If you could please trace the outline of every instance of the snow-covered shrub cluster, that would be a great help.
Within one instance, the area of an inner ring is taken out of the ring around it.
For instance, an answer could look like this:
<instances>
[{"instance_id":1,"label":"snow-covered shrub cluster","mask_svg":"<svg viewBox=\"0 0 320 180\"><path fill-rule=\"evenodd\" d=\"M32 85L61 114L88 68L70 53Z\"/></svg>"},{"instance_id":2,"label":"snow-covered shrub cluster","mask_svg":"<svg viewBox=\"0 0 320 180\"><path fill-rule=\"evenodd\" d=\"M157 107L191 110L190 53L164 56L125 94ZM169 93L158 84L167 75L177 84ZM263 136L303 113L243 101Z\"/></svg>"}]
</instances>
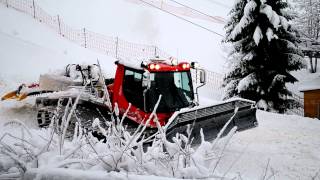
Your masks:
<instances>
[{"instance_id":1,"label":"snow-covered shrub cluster","mask_svg":"<svg viewBox=\"0 0 320 180\"><path fill-rule=\"evenodd\" d=\"M202 140L200 145L196 148L191 146L192 138L178 133L170 142L166 137L164 129L158 125L158 132L150 137L146 137L144 133L146 126L140 125L134 133L129 133L123 123L125 115L120 119L117 107L114 111L110 121L96 119L92 121L92 126L100 133L105 136L100 141L84 128L83 129L79 118L75 124L73 135L69 139L65 139L67 131L70 131L69 122L77 103L77 99L72 107L64 111L61 122L55 117L61 117L56 114L52 118L50 126L46 129L30 129L21 122L17 121L12 121L5 124L6 132L1 132L0 147L0 177L21 177L31 169L38 168L40 172L60 168L79 169L87 171L122 172L145 175L152 175L183 178L202 178L224 176L217 172L217 168L222 158L225 148L229 141L236 131L235 126L224 139L220 138L224 130L219 133L217 138L212 142L205 141L203 134L201 134ZM153 121L157 122L157 118L155 112L161 98L161 96L153 112L147 122ZM62 112L58 109L65 108L58 104L56 112ZM41 172L36 176L41 180ZM231 122L231 118L225 126L225 127ZM146 142L152 142L147 147Z\"/></svg>"},{"instance_id":2,"label":"snow-covered shrub cluster","mask_svg":"<svg viewBox=\"0 0 320 180\"><path fill-rule=\"evenodd\" d=\"M256 101L258 106L262 104L261 108L268 110L275 110L283 113L289 108L295 108L299 103L290 98L291 92L286 88L286 83L293 83L298 80L289 73L304 67L304 63L302 51L298 48L299 36L294 28L290 23L293 17L288 12L289 6L287 2L280 0L237 0L233 8L230 13L230 19L225 27L226 31L226 36L224 42L232 44L233 48L229 56L230 71L226 73L224 80L224 86L227 92L225 98L229 98L234 96L238 96Z\"/></svg>"}]
</instances>

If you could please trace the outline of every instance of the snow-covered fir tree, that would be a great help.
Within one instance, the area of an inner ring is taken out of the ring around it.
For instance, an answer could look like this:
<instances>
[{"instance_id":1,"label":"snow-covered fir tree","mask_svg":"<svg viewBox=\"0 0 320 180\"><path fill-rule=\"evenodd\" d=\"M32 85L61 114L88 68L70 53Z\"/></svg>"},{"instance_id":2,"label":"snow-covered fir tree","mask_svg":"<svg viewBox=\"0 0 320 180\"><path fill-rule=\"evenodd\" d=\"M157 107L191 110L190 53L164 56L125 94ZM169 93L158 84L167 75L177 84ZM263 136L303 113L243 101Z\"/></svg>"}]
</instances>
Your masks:
<instances>
[{"instance_id":1,"label":"snow-covered fir tree","mask_svg":"<svg viewBox=\"0 0 320 180\"><path fill-rule=\"evenodd\" d=\"M232 44L233 49L230 54L228 59L230 67L230 71L226 74L223 85L226 89L226 94L225 98L236 96L253 100L257 102L258 107L268 110L275 110L282 113L289 108L293 108L298 104L294 100L290 98L291 92L286 88L286 83L293 83L297 81L289 72L301 69L304 66L303 61L303 55L301 51L298 47L298 36L297 31L293 28L289 22L293 18L287 13L288 3L282 0L237 0L233 8L230 13L230 19L225 27L226 31L226 37L224 41Z\"/></svg>"}]
</instances>

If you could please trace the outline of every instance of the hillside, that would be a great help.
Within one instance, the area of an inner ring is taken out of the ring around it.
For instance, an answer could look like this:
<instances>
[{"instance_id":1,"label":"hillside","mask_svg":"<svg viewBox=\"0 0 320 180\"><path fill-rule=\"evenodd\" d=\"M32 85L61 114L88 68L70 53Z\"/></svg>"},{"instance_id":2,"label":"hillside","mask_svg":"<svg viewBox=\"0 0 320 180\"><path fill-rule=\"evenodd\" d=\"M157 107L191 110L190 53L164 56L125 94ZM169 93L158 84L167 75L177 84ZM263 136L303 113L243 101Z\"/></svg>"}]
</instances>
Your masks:
<instances>
[{"instance_id":1,"label":"hillside","mask_svg":"<svg viewBox=\"0 0 320 180\"><path fill-rule=\"evenodd\" d=\"M55 32L29 17L24 14L11 9L5 8L1 3L0 8L0 21L2 25L0 28L0 37L1 41L0 56L1 62L0 71L0 75L5 81L9 81L6 76L9 76L11 81L16 78L20 83L24 81L30 82L37 81L39 74L60 68L63 68L66 64L73 63L96 63L98 58L99 59L105 71L113 75L114 70L113 66L115 59L100 53L96 53L80 47L79 46L68 41L61 37Z\"/></svg>"},{"instance_id":2,"label":"hillside","mask_svg":"<svg viewBox=\"0 0 320 180\"><path fill-rule=\"evenodd\" d=\"M320 147L320 121L313 119L290 115L282 115L260 111L256 114L260 126L256 128L241 132L235 134L226 148L217 170L223 175L226 171L230 177L241 179L263 179L264 171L268 170L267 175L274 179L310 179L318 175L320 164L320 157L318 152ZM53 14L60 14L67 23L80 28L85 26L100 33L122 37L132 41L146 43L155 43L173 53L175 53L177 46L181 55L194 59L198 59L208 68L214 70L222 70L223 59L211 51L216 50L223 54L219 49L219 38L176 20L159 12L155 12L146 7L142 7L123 1L112 0L113 3L108 4L107 1L99 1L95 5L83 0L79 1L74 0L68 1L59 0L55 1L36 1ZM54 70L58 68L62 68L69 63L95 63L98 58L104 70L112 78L114 71L114 59L102 54L91 51L66 40L50 29L35 21L30 17L0 4L0 63L0 95L15 88L23 82L36 82L39 74ZM45 135L49 133L45 130L39 129L35 120L34 97L21 102L5 101L0 101L0 135L9 132L19 135L20 127L8 128L2 125L13 120L18 120L26 124L34 137L41 139L39 135ZM119 172L106 173L100 169L92 169L81 173L70 171L74 178L82 176L82 178L90 176L100 178L101 176L116 179L172 179L163 177L146 175L137 175L133 173ZM4 157L0 157L0 167L7 165ZM43 175L55 172L47 168ZM48 154L43 160L44 164L50 158ZM153 31L158 35L144 36ZM75 3L79 3L78 9L73 10ZM119 7L124 8L123 12L116 11ZM216 56L218 60L210 63ZM116 17L120 18L116 21L112 20ZM59 161L60 157L52 160ZM145 12L152 17L145 16ZM11 169L14 173L17 169ZM144 23L146 27L141 28Z\"/></svg>"},{"instance_id":3,"label":"hillside","mask_svg":"<svg viewBox=\"0 0 320 180\"><path fill-rule=\"evenodd\" d=\"M225 54L221 48L221 37L181 20L161 11L150 7L121 0L121 1L116 0L106 1L100 0L93 4L89 3L84 0L74 0L66 1L60 0L56 1L44 0L42 1L36 1L43 9L53 15L59 15L66 23L75 28L86 28L92 31L103 34L121 38L132 42L156 45L171 54L181 59L186 59L192 61L198 61L209 70L222 73L224 70ZM206 7L205 10L211 7L217 8L210 11L210 15L218 15L226 18L229 9L214 5L202 0L202 7ZM190 19L223 35L223 24L215 23L209 23L205 21L194 19ZM117 10L121 6L121 11Z\"/></svg>"}]
</instances>

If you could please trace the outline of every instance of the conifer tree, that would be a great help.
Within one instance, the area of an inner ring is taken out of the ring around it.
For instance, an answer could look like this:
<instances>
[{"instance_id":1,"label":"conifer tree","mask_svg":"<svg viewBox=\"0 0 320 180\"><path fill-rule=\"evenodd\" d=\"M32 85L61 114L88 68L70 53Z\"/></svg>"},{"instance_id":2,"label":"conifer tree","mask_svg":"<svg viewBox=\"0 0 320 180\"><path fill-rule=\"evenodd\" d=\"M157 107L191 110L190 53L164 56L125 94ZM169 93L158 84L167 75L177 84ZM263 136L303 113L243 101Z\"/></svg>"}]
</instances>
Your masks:
<instances>
[{"instance_id":1,"label":"conifer tree","mask_svg":"<svg viewBox=\"0 0 320 180\"><path fill-rule=\"evenodd\" d=\"M303 66L303 55L298 46L299 39L297 31L293 28L289 22L293 18L287 12L288 4L281 0L238 0L234 6L230 13L230 19L225 27L226 35L224 42L232 44L233 49L229 55L228 61L230 66L230 71L226 74L223 85L226 89L225 99L236 96L253 100L257 102L258 107L268 110L275 110L282 113L289 108L296 107L298 103L291 98L291 92L286 88L286 83L295 83L297 79L290 75L290 71L300 70Z\"/></svg>"}]
</instances>

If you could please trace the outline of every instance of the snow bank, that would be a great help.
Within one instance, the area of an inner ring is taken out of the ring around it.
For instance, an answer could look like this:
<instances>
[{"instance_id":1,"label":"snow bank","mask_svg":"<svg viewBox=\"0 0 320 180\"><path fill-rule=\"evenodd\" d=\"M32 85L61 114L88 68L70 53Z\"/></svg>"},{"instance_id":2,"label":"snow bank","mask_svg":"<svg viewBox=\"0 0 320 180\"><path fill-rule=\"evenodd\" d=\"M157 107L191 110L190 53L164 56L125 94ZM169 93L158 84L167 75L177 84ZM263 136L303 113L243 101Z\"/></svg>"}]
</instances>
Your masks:
<instances>
[{"instance_id":1,"label":"snow bank","mask_svg":"<svg viewBox=\"0 0 320 180\"><path fill-rule=\"evenodd\" d=\"M56 180L61 179L76 180L107 180L105 179L124 180L131 179L138 180L167 180L176 179L174 178L163 177L155 176L148 176L138 175L123 173L112 172L108 173L104 171L86 171L69 169L53 168L51 169L31 169L27 172L23 178L25 180L35 180L33 179L42 180Z\"/></svg>"},{"instance_id":2,"label":"snow bank","mask_svg":"<svg viewBox=\"0 0 320 180\"><path fill-rule=\"evenodd\" d=\"M35 177L41 179L76 179L81 173L85 178L94 172L93 179L98 179L108 177L110 172L121 172L115 176L120 177L124 174L141 174L147 176L154 175L159 176L181 178L201 178L216 177L220 176L219 171L216 167L220 162L220 156L223 156L224 150L217 149L226 146L229 142L230 138L234 135L236 128L232 129L225 139L217 139L212 142L205 142L202 133L201 136L202 142L198 148L191 147L189 139L183 135L178 135L173 138L171 142L166 139L163 129L160 128L150 146L144 148L142 143L150 139L142 134L145 128L139 128L133 133L129 134L122 125L122 121L117 117L113 122L106 122L106 128L103 132L105 136L105 142L99 141L79 125L79 120L75 125L73 139L64 139L64 133L60 130L68 128L67 123L58 124L58 120L54 116L48 129L31 129L22 122L15 120L6 123L0 127L1 131L0 146L1 151L0 155L9 157L9 159L0 159L1 174L19 173L27 179L31 179ZM230 172L223 177L234 176ZM94 124L100 124L97 119ZM68 171L63 170L68 167ZM39 170L32 170L36 168Z\"/></svg>"},{"instance_id":3,"label":"snow bank","mask_svg":"<svg viewBox=\"0 0 320 180\"><path fill-rule=\"evenodd\" d=\"M261 111L257 111L257 118L260 125L256 128L252 129L235 134L226 148L216 171L222 175L226 173L232 176L238 171L241 175L242 179L256 179L262 175L269 161L268 175L274 174L275 179L304 179L315 175L320 165L320 157L318 151L320 147L319 138L320 140L320 121L313 119L290 115L282 115ZM79 170L80 166L72 166L72 169L76 168L77 170L66 171L65 169L56 169L56 166L73 161L61 161L61 156L53 149L49 153L45 153L40 157L39 166L44 169L30 169L26 175L30 180L38 172L43 172L39 175L44 178L54 173L59 172L55 177L63 177L70 175L77 177L82 174L84 178L91 175L99 179L101 177L127 178L152 179L156 177L148 175L139 176L133 175L136 173L127 173L123 171L120 173L109 173L101 169L104 163L94 163L96 167L85 171ZM36 143L37 147L41 147L50 134L48 130L41 129L39 130L34 129L34 118L29 115L36 112L26 112L23 117L20 111L15 111L10 113L0 113L0 119L2 123L6 118L7 122L11 119L22 119L33 135L32 143ZM138 150L134 154L138 157L143 157L147 159L160 158L164 158L159 148L153 148L147 153L141 155ZM205 143L189 152L195 152L195 158L198 163L203 161L201 154L207 150L208 143ZM159 176L163 176L165 172L164 167L154 166L156 161L150 160L150 165L147 169L148 172L152 172ZM17 137L21 137L21 129L18 125L10 128L0 125L1 134L8 132L15 134ZM78 147L76 141L72 142L66 141L64 151L66 156ZM95 144L98 152L107 155L109 151L105 150L106 146L102 143ZM12 161L7 159L2 159L1 162L5 161L5 164L0 163L4 170L11 166ZM222 142L216 149L217 153L224 148L223 142L229 138L224 138ZM186 169L186 172L193 172L194 178L198 177L197 172L191 169ZM87 154L83 158L90 156L94 159L95 155L91 153ZM85 147L83 152L88 152L91 147ZM25 139L29 136L25 131ZM4 104L0 104L2 110ZM7 106L5 110L11 110ZM53 142L58 143L55 139ZM22 107L20 110L26 108ZM160 179L164 177L157 177ZM204 167L210 167L209 165Z\"/></svg>"},{"instance_id":4,"label":"snow bank","mask_svg":"<svg viewBox=\"0 0 320 180\"><path fill-rule=\"evenodd\" d=\"M320 133L320 121L316 119L306 118L294 115L283 115L261 111L257 111L257 119L259 123L258 127L250 130L244 131L235 135L227 149L228 152L225 156L223 164L227 165L235 161L235 163L232 169L241 172L241 176L245 179L258 179L266 168L268 162L269 160L269 167L272 168L275 174L275 179L287 180L298 179L308 179L316 175L319 170L320 164L320 157L319 153L320 145Z\"/></svg>"}]
</instances>

